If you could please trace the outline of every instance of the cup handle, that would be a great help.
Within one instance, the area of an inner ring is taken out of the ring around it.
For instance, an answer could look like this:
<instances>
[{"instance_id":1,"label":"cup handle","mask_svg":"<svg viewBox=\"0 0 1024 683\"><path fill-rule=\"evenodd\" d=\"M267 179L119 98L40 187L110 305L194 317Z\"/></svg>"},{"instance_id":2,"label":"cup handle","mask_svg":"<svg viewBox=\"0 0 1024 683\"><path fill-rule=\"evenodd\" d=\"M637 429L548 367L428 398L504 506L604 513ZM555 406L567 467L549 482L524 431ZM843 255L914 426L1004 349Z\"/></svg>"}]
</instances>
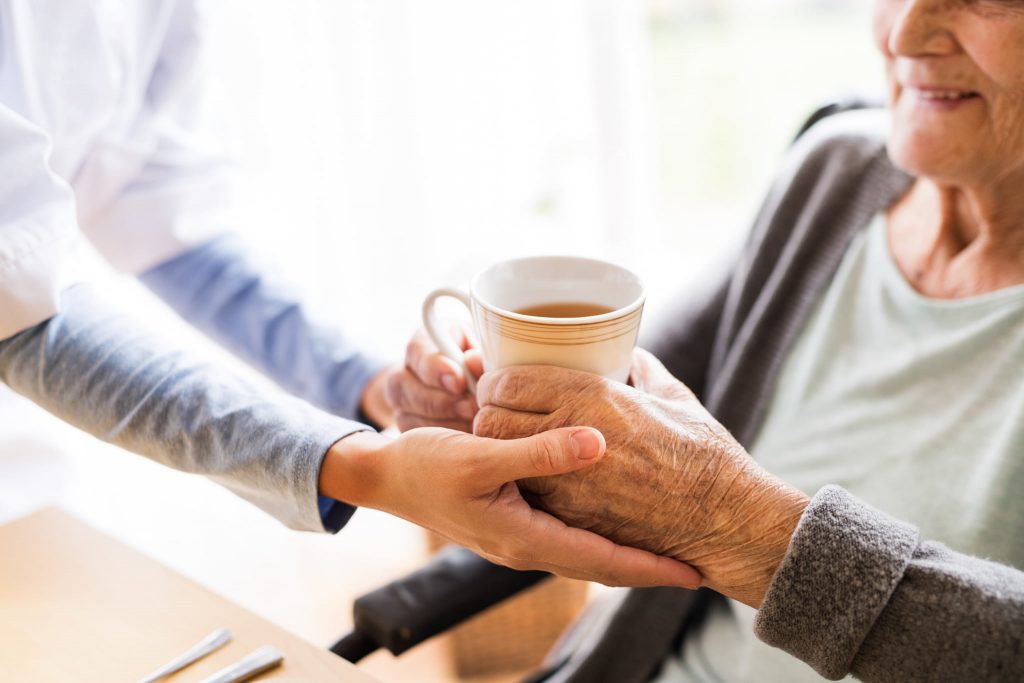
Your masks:
<instances>
[{"instance_id":1,"label":"cup handle","mask_svg":"<svg viewBox=\"0 0 1024 683\"><path fill-rule=\"evenodd\" d=\"M440 298L447 297L453 298L459 301L471 312L472 308L470 296L464 290L452 288L439 288L430 293L424 301L422 308L423 323L428 334L442 353L461 367L465 375L469 392L475 395L476 387L476 380L466 364L463 351L452 340L445 332L437 316L436 303Z\"/></svg>"}]
</instances>

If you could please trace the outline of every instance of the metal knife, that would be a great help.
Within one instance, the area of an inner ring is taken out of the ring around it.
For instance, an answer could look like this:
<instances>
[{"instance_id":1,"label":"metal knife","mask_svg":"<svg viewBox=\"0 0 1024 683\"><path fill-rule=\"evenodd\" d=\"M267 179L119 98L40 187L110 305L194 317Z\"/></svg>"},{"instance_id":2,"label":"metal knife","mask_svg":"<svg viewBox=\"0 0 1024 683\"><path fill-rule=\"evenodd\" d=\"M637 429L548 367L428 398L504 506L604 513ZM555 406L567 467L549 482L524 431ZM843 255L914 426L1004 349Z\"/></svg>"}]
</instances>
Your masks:
<instances>
[{"instance_id":1,"label":"metal knife","mask_svg":"<svg viewBox=\"0 0 1024 683\"><path fill-rule=\"evenodd\" d=\"M241 683L249 680L260 674L275 668L283 662L284 658L283 654L273 646L265 646L256 650L238 662L204 679L199 683Z\"/></svg>"}]
</instances>

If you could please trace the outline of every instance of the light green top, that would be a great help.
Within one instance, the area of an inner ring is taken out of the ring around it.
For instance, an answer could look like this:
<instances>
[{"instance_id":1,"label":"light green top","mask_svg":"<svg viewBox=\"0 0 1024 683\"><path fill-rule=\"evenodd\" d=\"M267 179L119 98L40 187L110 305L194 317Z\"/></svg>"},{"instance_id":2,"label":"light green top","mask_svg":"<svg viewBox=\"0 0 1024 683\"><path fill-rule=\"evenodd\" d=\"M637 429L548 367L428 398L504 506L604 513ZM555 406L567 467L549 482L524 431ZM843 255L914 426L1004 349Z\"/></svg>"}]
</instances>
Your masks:
<instances>
[{"instance_id":1,"label":"light green top","mask_svg":"<svg viewBox=\"0 0 1024 683\"><path fill-rule=\"evenodd\" d=\"M837 484L877 507L920 528L923 538L943 542L952 549L1024 568L1024 285L956 301L931 299L918 294L903 277L889 251L884 218L878 217L850 246L832 283L812 314L781 370L764 425L751 451L767 469L811 495L828 482ZM752 628L755 610L738 603L717 604L701 627L684 641L681 653L666 662L657 683L736 681L824 681L801 661L756 640Z\"/></svg>"}]
</instances>

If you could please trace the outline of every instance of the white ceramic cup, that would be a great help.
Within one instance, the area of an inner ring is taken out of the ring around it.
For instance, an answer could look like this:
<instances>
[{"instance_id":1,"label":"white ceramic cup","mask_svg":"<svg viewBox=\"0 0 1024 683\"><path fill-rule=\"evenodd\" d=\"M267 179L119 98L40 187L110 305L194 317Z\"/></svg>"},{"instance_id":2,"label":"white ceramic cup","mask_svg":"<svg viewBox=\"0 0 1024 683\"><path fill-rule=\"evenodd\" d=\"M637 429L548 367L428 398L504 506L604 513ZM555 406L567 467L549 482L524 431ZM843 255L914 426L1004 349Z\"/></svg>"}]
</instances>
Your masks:
<instances>
[{"instance_id":1,"label":"white ceramic cup","mask_svg":"<svg viewBox=\"0 0 1024 683\"><path fill-rule=\"evenodd\" d=\"M598 374L620 382L627 381L645 300L645 291L641 280L629 270L607 262L575 257L550 256L523 258L501 262L484 269L472 279L468 292L458 288L440 288L429 294L423 303L423 320L426 330L443 354L462 366L475 393L475 382L465 365L463 352L448 335L436 312L436 303L442 296L457 299L469 309L481 347L485 371L526 364L553 365ZM607 313L577 318L524 315L515 311L536 306L567 302L592 304L613 309Z\"/></svg>"}]
</instances>

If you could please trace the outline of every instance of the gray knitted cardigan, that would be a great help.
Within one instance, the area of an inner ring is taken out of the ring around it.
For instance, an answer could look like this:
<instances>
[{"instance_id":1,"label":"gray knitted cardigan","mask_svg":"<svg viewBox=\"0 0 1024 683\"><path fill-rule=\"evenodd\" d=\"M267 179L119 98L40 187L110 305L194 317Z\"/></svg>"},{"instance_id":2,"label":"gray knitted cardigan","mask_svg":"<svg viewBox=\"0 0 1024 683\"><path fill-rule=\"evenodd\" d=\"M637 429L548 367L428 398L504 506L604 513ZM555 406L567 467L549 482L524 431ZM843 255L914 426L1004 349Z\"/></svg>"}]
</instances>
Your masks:
<instances>
[{"instance_id":1,"label":"gray knitted cardigan","mask_svg":"<svg viewBox=\"0 0 1024 683\"><path fill-rule=\"evenodd\" d=\"M954 552L937 543L920 539L917 529L861 502L836 486L820 490L803 516L754 624L757 637L798 657L827 678L838 679L850 673L866 681L1024 681L1024 572ZM751 445L761 425L779 369L814 305L824 293L854 235L905 191L912 180L890 163L884 147L885 113L876 110L835 115L812 128L794 147L762 207L742 255L726 281L702 297L688 297L689 305L648 345L675 375L687 383L740 442ZM540 678L551 683L639 683L648 680L712 599L723 599L707 590L633 589L616 605L594 611L566 636L549 659L554 672Z\"/></svg>"}]
</instances>

